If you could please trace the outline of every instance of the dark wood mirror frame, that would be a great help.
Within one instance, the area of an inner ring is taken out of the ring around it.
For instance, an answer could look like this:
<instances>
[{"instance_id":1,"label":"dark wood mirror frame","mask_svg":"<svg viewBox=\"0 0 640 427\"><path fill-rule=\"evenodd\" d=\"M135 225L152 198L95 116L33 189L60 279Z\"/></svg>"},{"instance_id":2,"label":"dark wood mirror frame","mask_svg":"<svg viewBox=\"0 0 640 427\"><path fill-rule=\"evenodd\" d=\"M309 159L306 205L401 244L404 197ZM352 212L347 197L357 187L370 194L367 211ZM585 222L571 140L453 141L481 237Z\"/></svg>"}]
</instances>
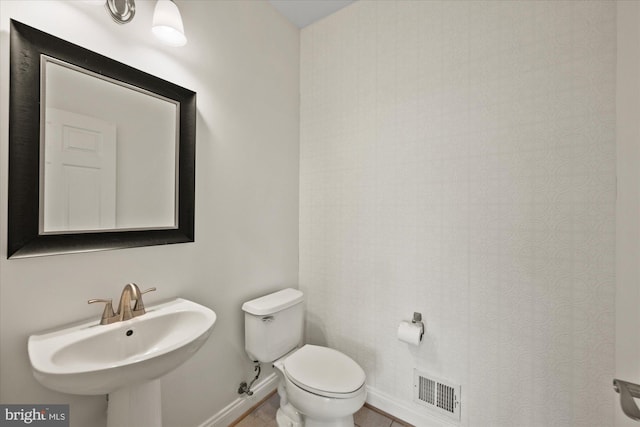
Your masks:
<instances>
[{"instance_id":1,"label":"dark wood mirror frame","mask_svg":"<svg viewBox=\"0 0 640 427\"><path fill-rule=\"evenodd\" d=\"M190 242L194 241L195 171L196 93L184 88L11 19L10 44L10 90L9 135L8 233L7 258L18 258ZM40 89L40 59L43 54L176 101L179 105L178 170L177 188L178 194L177 227L169 229L116 230L61 234L40 234L39 228L40 202Z\"/></svg>"}]
</instances>

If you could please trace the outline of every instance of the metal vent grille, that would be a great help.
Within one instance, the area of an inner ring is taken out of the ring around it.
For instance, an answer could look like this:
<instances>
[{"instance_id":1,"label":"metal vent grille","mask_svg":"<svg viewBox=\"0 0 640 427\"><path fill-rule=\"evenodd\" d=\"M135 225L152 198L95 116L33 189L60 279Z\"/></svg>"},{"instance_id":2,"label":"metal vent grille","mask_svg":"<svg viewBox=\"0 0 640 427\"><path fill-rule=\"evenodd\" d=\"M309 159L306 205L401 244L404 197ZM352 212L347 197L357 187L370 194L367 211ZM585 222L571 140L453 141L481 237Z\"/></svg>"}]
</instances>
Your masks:
<instances>
[{"instance_id":1,"label":"metal vent grille","mask_svg":"<svg viewBox=\"0 0 640 427\"><path fill-rule=\"evenodd\" d=\"M461 405L460 398L460 385L454 385L430 375L414 370L414 401L438 413L458 421L460 420L460 409Z\"/></svg>"},{"instance_id":2,"label":"metal vent grille","mask_svg":"<svg viewBox=\"0 0 640 427\"><path fill-rule=\"evenodd\" d=\"M441 383L437 383L437 406L442 409L451 413L455 413L455 403L456 401L455 396L455 392L453 387Z\"/></svg>"},{"instance_id":3,"label":"metal vent grille","mask_svg":"<svg viewBox=\"0 0 640 427\"><path fill-rule=\"evenodd\" d=\"M418 395L419 400L426 402L433 405L435 402L436 391L435 390L436 382L430 379L420 376L418 378L419 382L419 386Z\"/></svg>"}]
</instances>

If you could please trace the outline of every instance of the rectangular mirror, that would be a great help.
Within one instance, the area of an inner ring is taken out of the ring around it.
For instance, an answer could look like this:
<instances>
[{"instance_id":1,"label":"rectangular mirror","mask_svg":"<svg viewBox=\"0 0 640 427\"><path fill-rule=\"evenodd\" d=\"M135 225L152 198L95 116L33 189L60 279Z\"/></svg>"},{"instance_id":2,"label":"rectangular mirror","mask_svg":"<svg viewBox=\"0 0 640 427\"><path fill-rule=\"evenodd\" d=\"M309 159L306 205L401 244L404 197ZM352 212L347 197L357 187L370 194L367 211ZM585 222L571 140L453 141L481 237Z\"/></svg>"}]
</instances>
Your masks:
<instances>
[{"instance_id":1,"label":"rectangular mirror","mask_svg":"<svg viewBox=\"0 0 640 427\"><path fill-rule=\"evenodd\" d=\"M12 20L11 25L8 257L13 258L194 241L195 131L195 93L186 89Z\"/></svg>"}]
</instances>

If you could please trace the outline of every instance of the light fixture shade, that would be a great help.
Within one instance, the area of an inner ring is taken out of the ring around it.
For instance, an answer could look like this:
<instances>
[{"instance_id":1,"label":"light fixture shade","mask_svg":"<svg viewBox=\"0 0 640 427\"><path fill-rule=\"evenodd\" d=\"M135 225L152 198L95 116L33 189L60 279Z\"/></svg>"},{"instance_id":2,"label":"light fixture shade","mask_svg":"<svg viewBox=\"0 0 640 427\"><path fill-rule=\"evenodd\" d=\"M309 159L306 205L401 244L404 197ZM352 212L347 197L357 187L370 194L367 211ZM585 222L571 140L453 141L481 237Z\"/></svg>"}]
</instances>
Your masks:
<instances>
[{"instance_id":1,"label":"light fixture shade","mask_svg":"<svg viewBox=\"0 0 640 427\"><path fill-rule=\"evenodd\" d=\"M183 46L187 43L187 39L184 33L184 29L181 16L177 5L170 0L158 0L154 12L152 28L153 33L162 41L166 44L173 46Z\"/></svg>"}]
</instances>

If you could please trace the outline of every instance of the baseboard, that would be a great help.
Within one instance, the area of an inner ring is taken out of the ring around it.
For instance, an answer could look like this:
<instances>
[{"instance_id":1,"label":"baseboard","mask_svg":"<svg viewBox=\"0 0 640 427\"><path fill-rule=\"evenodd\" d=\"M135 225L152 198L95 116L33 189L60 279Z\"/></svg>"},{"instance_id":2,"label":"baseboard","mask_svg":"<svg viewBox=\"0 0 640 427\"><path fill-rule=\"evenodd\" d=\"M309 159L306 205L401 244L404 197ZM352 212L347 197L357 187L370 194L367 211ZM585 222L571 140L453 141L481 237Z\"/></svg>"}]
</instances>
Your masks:
<instances>
[{"instance_id":1,"label":"baseboard","mask_svg":"<svg viewBox=\"0 0 640 427\"><path fill-rule=\"evenodd\" d=\"M253 395L238 398L203 423L198 427L227 427L230 425L246 412L277 388L278 378L275 372L274 372L252 387Z\"/></svg>"},{"instance_id":2,"label":"baseboard","mask_svg":"<svg viewBox=\"0 0 640 427\"><path fill-rule=\"evenodd\" d=\"M442 419L435 415L425 414L425 410L420 410L412 407L404 401L399 400L370 386L367 386L367 395L366 402L370 405L395 417L406 422L410 423L415 426L426 427L446 427L459 426L459 424L454 422Z\"/></svg>"},{"instance_id":3,"label":"baseboard","mask_svg":"<svg viewBox=\"0 0 640 427\"><path fill-rule=\"evenodd\" d=\"M370 405L395 417L416 426L425 427L456 427L460 424L442 419L435 415L427 414L422 410L411 407L407 402L399 400L368 385L366 402ZM252 387L254 392L252 396L239 397L203 423L198 427L228 427L241 416L277 388L278 379L277 374L274 372Z\"/></svg>"}]
</instances>

